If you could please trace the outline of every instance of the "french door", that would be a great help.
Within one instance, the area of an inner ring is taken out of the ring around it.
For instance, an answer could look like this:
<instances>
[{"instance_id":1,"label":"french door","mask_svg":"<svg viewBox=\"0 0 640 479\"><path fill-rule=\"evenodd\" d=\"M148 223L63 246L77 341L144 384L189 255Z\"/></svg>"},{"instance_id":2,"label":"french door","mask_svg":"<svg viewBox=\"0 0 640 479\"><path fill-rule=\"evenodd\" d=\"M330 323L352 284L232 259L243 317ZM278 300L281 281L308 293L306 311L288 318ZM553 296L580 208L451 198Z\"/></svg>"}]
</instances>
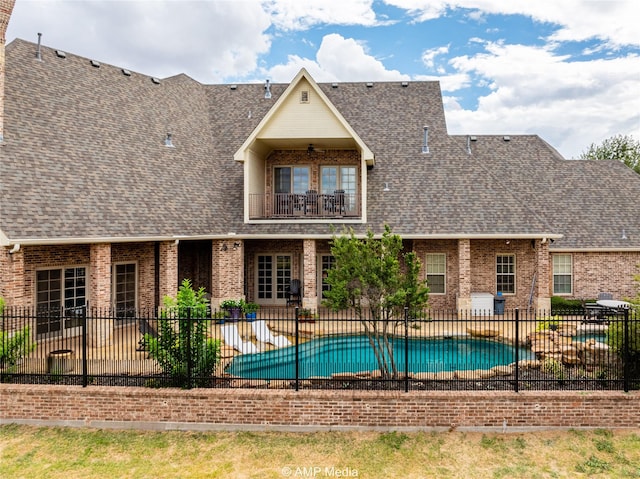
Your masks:
<instances>
[{"instance_id":1,"label":"french door","mask_svg":"<svg viewBox=\"0 0 640 479\"><path fill-rule=\"evenodd\" d=\"M265 304L285 304L286 300L286 291L292 278L292 259L291 255L281 254L259 254L257 258L256 283L256 289L258 302Z\"/></svg>"}]
</instances>

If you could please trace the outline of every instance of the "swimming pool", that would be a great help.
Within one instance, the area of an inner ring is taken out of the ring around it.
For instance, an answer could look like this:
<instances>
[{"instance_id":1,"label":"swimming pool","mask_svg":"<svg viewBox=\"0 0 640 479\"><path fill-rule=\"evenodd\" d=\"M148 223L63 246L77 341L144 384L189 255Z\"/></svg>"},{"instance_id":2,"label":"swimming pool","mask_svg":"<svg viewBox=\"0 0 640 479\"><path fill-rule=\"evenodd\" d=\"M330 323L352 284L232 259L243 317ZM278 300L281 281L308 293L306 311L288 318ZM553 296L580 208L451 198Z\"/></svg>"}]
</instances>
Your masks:
<instances>
[{"instance_id":1,"label":"swimming pool","mask_svg":"<svg viewBox=\"0 0 640 479\"><path fill-rule=\"evenodd\" d=\"M488 369L494 366L510 364L515 361L515 347L492 340L464 337L455 338L410 339L408 345L409 373L483 369ZM304 379L311 377L329 377L335 373L370 371L377 370L378 366L374 353L365 334L348 336L328 336L314 339L299 345L299 378ZM226 371L235 376L253 379L295 379L295 347L292 346L262 353L236 356ZM403 338L392 338L394 355L398 371L405 371L405 346ZM529 349L519 347L519 359L533 359L534 355Z\"/></svg>"}]
</instances>

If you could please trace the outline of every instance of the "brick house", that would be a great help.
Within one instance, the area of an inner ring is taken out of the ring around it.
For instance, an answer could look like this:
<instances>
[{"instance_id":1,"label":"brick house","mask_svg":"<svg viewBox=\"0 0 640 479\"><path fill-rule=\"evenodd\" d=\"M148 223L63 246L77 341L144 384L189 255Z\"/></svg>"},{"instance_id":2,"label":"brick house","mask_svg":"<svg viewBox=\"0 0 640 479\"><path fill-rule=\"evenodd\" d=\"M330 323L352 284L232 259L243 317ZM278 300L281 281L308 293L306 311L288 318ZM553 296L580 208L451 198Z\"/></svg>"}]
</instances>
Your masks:
<instances>
[{"instance_id":1,"label":"brick house","mask_svg":"<svg viewBox=\"0 0 640 479\"><path fill-rule=\"evenodd\" d=\"M369 228L380 235L385 223L404 238L405 247L418 253L431 288L430 303L433 308L469 309L480 293L502 293L508 307L549 309L551 295L591 299L604 290L619 298L635 295L632 277L640 260L640 176L617 161L568 161L536 135L486 136L448 135L439 82L317 83L304 69L288 84L204 85L182 74L163 80L18 39L5 47L5 33L13 2L1 0L0 111L0 294L10 306L49 307L145 308L159 305L164 294L175 295L179 282L186 277L209 292L214 306L224 299L242 297L265 306L286 304L286 288L292 278L302 281L302 305L315 309L322 299L323 273L331 267L330 238L346 226L363 236ZM54 325L38 325L38 334L56 333Z\"/></svg>"}]
</instances>

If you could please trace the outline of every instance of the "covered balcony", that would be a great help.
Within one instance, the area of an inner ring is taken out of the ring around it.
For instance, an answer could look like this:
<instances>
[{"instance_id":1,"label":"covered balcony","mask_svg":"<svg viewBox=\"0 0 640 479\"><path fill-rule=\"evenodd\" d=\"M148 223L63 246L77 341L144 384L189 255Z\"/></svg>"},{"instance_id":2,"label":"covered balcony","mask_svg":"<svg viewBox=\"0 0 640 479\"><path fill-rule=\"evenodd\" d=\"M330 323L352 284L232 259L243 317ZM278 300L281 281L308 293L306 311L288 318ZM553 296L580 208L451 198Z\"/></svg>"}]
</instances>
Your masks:
<instances>
[{"instance_id":1,"label":"covered balcony","mask_svg":"<svg viewBox=\"0 0 640 479\"><path fill-rule=\"evenodd\" d=\"M315 190L309 190L302 194L290 193L249 194L249 219L289 218L293 219L312 218L356 218L361 216L360 204L358 195L354 193L347 193L343 190L335 190L331 193L320 194Z\"/></svg>"}]
</instances>

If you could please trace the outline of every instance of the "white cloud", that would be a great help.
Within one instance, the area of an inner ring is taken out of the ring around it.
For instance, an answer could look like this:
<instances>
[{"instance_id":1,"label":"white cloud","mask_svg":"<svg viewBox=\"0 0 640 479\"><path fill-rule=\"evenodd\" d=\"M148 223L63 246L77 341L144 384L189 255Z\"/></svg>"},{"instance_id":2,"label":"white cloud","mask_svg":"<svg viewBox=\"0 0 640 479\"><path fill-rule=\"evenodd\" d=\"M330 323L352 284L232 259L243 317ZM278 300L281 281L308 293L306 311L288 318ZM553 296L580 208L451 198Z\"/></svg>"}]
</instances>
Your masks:
<instances>
[{"instance_id":1,"label":"white cloud","mask_svg":"<svg viewBox=\"0 0 640 479\"><path fill-rule=\"evenodd\" d=\"M365 46L356 40L345 38L338 34L329 34L324 37L316 55L316 59L312 60L295 56L289 56L286 64L272 67L267 72L275 82L289 82L302 67L306 68L316 81L322 82L339 81L378 81L409 80L410 76L395 70L389 70L384 67L383 63L367 53Z\"/></svg>"},{"instance_id":2,"label":"white cloud","mask_svg":"<svg viewBox=\"0 0 640 479\"><path fill-rule=\"evenodd\" d=\"M454 1L436 0L384 0L387 4L405 9L419 21L426 21L445 15L448 9L470 9L469 18L479 21L487 14L522 15L527 16L538 22L549 22L562 27L548 40L559 41L579 41L596 38L604 40L613 46L628 45L640 46L640 35L638 35L638 5L637 0L519 0L500 1L492 0L460 0Z\"/></svg>"},{"instance_id":3,"label":"white cloud","mask_svg":"<svg viewBox=\"0 0 640 479\"><path fill-rule=\"evenodd\" d=\"M362 25L371 26L381 23L376 19L376 15L372 7L373 0L351 0L347 1L341 0L269 0L262 2L263 8L269 13L275 26L283 30L305 30L315 25L321 24L342 25Z\"/></svg>"},{"instance_id":4,"label":"white cloud","mask_svg":"<svg viewBox=\"0 0 640 479\"><path fill-rule=\"evenodd\" d=\"M546 49L520 45L487 44L486 52L472 57L459 57L451 60L452 66L461 74L491 81L491 93L479 98L477 110L465 110L451 97L447 106L447 119L450 132L486 134L509 133L533 133L538 134L557 147L565 156L576 157L590 144L617 134L631 134L640 139L640 101L638 97L638 57L634 55L607 60L597 60L586 62L573 62ZM443 82L443 90L449 90L447 84ZM455 85L449 91L458 91Z\"/></svg>"},{"instance_id":5,"label":"white cloud","mask_svg":"<svg viewBox=\"0 0 640 479\"><path fill-rule=\"evenodd\" d=\"M436 66L436 57L439 57L448 54L449 50L449 45L443 46L430 49L424 51L421 58L424 65L429 69L434 69Z\"/></svg>"},{"instance_id":6,"label":"white cloud","mask_svg":"<svg viewBox=\"0 0 640 479\"><path fill-rule=\"evenodd\" d=\"M53 1L17 2L8 29L8 40L17 37L36 42L36 32L43 32L43 44L154 76L165 77L184 72L205 83L219 82L231 72L235 75L247 74L255 70L259 55L269 52L270 38L264 32L271 26L269 16L254 2L242 2L182 1L178 2L132 1L85 2Z\"/></svg>"}]
</instances>

